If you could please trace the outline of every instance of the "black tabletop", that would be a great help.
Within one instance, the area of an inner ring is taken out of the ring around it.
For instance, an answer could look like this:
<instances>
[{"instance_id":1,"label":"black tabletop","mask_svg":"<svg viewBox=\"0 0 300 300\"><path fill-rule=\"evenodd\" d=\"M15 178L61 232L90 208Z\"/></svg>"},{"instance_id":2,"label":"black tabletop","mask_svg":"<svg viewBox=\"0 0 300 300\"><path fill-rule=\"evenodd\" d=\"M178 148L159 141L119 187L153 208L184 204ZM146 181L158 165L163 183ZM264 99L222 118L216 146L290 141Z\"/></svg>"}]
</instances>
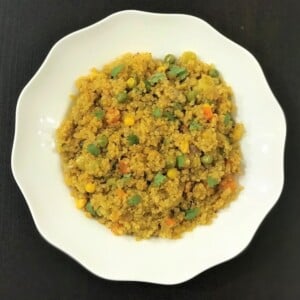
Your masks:
<instances>
[{"instance_id":1,"label":"black tabletop","mask_svg":"<svg viewBox=\"0 0 300 300\"><path fill-rule=\"evenodd\" d=\"M0 0L0 258L0 299L190 299L300 299L300 210L298 166L300 166L300 90L299 86L300 72L300 8L299 1L262 0L244 1L190 1L112 0L108 1L94 0L27 0ZM14 131L15 111L18 95L24 86L36 71L55 42L67 34L97 21L116 11L125 9L138 9L159 12L175 12L195 15L207 21L226 36L240 44L254 54L262 66L268 81L287 117L288 130L285 160L285 185L279 201L260 227L249 247L236 258L213 268L185 283L174 286L164 286L151 284L130 282L113 282L95 277L66 255L49 245L38 233L24 199L12 176L10 168L10 157Z\"/></svg>"}]
</instances>

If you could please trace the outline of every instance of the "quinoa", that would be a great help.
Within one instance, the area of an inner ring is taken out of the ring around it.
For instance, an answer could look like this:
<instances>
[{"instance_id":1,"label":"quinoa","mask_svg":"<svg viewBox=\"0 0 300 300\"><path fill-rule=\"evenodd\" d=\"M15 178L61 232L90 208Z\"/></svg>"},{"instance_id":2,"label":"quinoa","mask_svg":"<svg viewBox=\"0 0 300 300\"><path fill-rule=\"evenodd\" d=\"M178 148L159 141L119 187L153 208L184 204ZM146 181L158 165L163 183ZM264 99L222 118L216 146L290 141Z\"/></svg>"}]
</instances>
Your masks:
<instances>
[{"instance_id":1,"label":"quinoa","mask_svg":"<svg viewBox=\"0 0 300 300\"><path fill-rule=\"evenodd\" d=\"M214 66L204 63L192 52L185 52L179 57L167 56L165 60L153 58L151 53L128 53L99 69L92 69L88 75L81 77L76 81L77 93L71 97L72 104L65 119L57 130L57 149L60 154L65 182L69 187L77 207L109 228L117 235L134 235L138 240L153 237L178 238L198 225L210 224L218 211L235 199L241 189L237 179L242 171L242 157L239 143L244 131L243 125L235 121L236 108L233 101L233 93Z\"/></svg>"}]
</instances>

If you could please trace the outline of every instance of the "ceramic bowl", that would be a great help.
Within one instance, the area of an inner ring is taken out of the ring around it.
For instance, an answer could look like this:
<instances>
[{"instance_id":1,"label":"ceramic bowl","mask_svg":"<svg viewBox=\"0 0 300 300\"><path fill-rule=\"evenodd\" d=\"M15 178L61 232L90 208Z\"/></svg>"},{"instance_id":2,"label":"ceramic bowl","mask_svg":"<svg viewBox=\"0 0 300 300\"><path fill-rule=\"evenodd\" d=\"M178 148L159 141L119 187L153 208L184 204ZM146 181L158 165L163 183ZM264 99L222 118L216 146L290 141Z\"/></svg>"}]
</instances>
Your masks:
<instances>
[{"instance_id":1,"label":"ceramic bowl","mask_svg":"<svg viewBox=\"0 0 300 300\"><path fill-rule=\"evenodd\" d=\"M14 176L26 200L37 228L42 236L51 244L69 255L93 273L103 278L114 280L139 281L165 284L174 284L184 282L209 268L234 257L246 248L262 221L279 198L284 182L283 164L286 124L283 112L269 87L262 70L256 59L246 50L222 35L203 20L189 15L171 14L160 14L129 10L116 13L90 26L75 32L63 38L53 47L40 68L23 90L17 103L15 135L12 154L12 168ZM126 52L150 52L156 57L163 57L167 52L177 55L188 50L195 51L204 62L214 63L226 81L233 89L238 110L237 119L245 124L246 132L242 142L245 165L245 173L241 178L241 183L244 187L238 198L227 208L222 210L211 225L198 227L177 240L153 239L139 241L127 236L116 237L105 226L85 217L83 213L75 208L74 202L64 182L58 153L55 150L54 134L65 115L70 104L69 96L75 89L74 82L80 75L87 74L92 67L99 67Z\"/></svg>"}]
</instances>

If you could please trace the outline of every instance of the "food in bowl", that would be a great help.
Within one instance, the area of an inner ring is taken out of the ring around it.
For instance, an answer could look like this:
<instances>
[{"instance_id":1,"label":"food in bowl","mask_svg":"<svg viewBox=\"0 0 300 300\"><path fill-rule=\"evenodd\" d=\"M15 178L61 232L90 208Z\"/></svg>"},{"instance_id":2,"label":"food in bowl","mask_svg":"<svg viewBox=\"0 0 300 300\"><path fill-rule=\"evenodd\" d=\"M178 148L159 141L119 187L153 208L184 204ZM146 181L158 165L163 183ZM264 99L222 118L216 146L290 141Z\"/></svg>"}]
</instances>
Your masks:
<instances>
[{"instance_id":1,"label":"food in bowl","mask_svg":"<svg viewBox=\"0 0 300 300\"><path fill-rule=\"evenodd\" d=\"M80 77L76 82L78 93L72 96L72 105L65 119L57 131L57 149L61 156L65 182L70 188L77 207L85 212L87 216L94 218L111 229L116 235L134 235L138 240L152 237L173 238L180 238L184 232L191 230L196 226L211 223L217 212L236 198L241 188L238 182L238 176L242 171L242 156L239 143L244 131L243 125L235 121L236 108L234 104L232 90L225 82L216 68L202 61L192 52L184 52L179 58L169 53L163 60L154 58L151 53L127 53L101 69L94 69L86 76Z\"/></svg>"}]
</instances>

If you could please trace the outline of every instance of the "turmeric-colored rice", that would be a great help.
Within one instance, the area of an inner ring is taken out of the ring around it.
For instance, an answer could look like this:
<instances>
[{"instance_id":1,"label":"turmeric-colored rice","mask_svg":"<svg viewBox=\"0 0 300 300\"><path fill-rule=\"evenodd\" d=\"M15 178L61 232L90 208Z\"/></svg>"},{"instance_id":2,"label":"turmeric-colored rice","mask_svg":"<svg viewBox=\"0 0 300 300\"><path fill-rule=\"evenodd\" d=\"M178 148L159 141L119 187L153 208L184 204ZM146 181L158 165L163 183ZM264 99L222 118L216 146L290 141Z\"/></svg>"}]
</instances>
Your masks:
<instances>
[{"instance_id":1,"label":"turmeric-colored rice","mask_svg":"<svg viewBox=\"0 0 300 300\"><path fill-rule=\"evenodd\" d=\"M89 74L78 79L76 83L78 92L72 98L71 109L57 131L57 149L61 156L65 182L70 188L77 207L109 228L117 235L132 235L139 239L154 237L177 238L197 225L210 224L217 212L237 197L240 187L236 178L241 172L242 159L239 142L244 130L242 125L235 122L234 117L236 110L231 89L224 81L214 66L204 63L192 52L185 52L178 58L168 54L164 60L153 58L150 53L126 54L101 69L92 69Z\"/></svg>"}]
</instances>

